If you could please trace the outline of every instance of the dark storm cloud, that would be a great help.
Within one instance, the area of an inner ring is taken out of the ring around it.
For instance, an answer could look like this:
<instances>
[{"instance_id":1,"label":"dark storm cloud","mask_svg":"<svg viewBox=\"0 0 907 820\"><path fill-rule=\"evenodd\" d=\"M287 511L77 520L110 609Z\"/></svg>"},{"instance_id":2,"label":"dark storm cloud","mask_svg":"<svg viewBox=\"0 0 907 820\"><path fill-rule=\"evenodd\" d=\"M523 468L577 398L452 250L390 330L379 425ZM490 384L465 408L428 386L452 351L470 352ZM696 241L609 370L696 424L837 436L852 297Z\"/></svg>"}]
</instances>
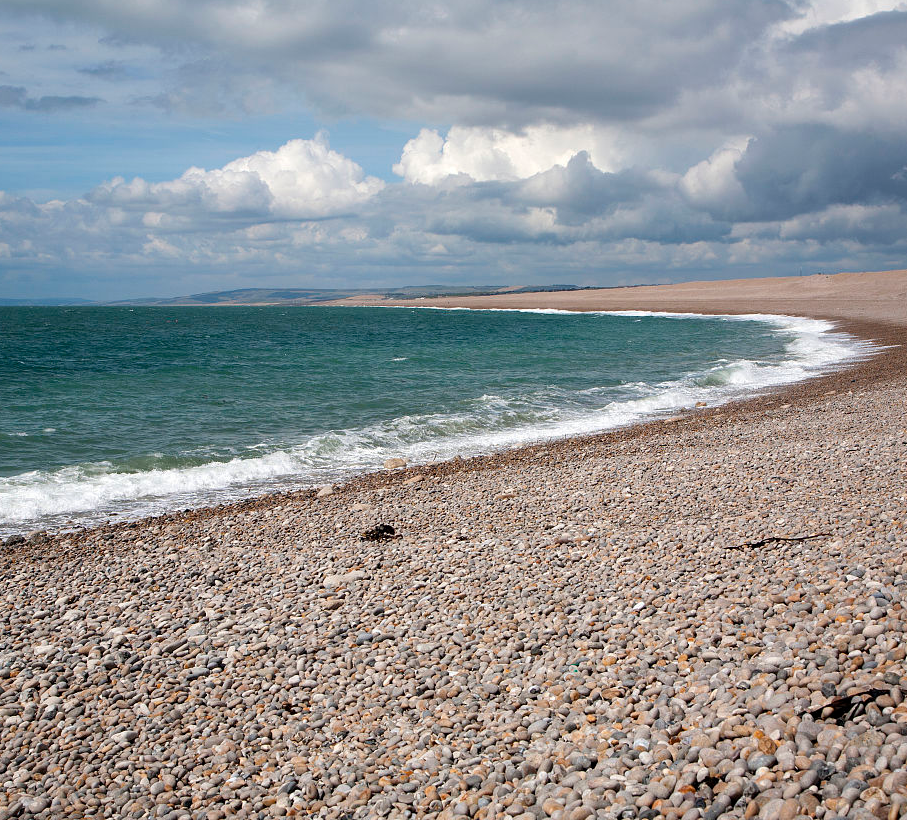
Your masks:
<instances>
[{"instance_id":1,"label":"dark storm cloud","mask_svg":"<svg viewBox=\"0 0 907 820\"><path fill-rule=\"evenodd\" d=\"M822 210L832 205L867 204L892 202L907 203L907 182L902 171L907 164L907 142L900 138L879 136L871 133L839 131L826 126L801 126L782 129L752 140L736 166L735 175L743 189L744 199L736 202L718 203L707 209L717 217L734 221L771 221Z\"/></svg>"}]
</instances>

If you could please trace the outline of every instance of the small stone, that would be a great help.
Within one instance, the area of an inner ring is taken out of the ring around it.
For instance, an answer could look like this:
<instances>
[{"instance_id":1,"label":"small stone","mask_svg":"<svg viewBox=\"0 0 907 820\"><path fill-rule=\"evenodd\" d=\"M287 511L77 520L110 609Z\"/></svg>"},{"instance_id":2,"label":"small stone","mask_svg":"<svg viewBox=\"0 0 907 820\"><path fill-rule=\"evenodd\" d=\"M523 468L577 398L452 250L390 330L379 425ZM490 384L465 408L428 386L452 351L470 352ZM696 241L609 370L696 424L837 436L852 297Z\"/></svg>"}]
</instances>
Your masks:
<instances>
[{"instance_id":1,"label":"small stone","mask_svg":"<svg viewBox=\"0 0 907 820\"><path fill-rule=\"evenodd\" d=\"M542 809L546 815L550 817L557 813L563 812L564 804L552 798L547 798L542 804Z\"/></svg>"},{"instance_id":2,"label":"small stone","mask_svg":"<svg viewBox=\"0 0 907 820\"><path fill-rule=\"evenodd\" d=\"M334 589L340 586L351 584L364 579L366 577L364 572L357 570L340 574L334 573L323 576L322 585L327 589Z\"/></svg>"},{"instance_id":3,"label":"small stone","mask_svg":"<svg viewBox=\"0 0 907 820\"><path fill-rule=\"evenodd\" d=\"M873 620L878 620L885 617L887 613L887 604L886 607L880 606L876 606L867 613L867 617Z\"/></svg>"},{"instance_id":4,"label":"small stone","mask_svg":"<svg viewBox=\"0 0 907 820\"><path fill-rule=\"evenodd\" d=\"M799 814L800 810L800 806L797 800L793 799L785 799L778 816L779 820L794 820Z\"/></svg>"},{"instance_id":5,"label":"small stone","mask_svg":"<svg viewBox=\"0 0 907 820\"><path fill-rule=\"evenodd\" d=\"M349 792L345 801L346 805L353 807L362 806L369 802L372 796L371 789L365 784L356 784Z\"/></svg>"},{"instance_id":6,"label":"small stone","mask_svg":"<svg viewBox=\"0 0 907 820\"><path fill-rule=\"evenodd\" d=\"M543 718L533 722L527 727L527 731L530 735L542 733L547 729L551 722L550 718Z\"/></svg>"},{"instance_id":7,"label":"small stone","mask_svg":"<svg viewBox=\"0 0 907 820\"><path fill-rule=\"evenodd\" d=\"M112 735L110 739L119 744L126 743L131 743L136 740L138 736L138 732L131 730L124 730Z\"/></svg>"},{"instance_id":8,"label":"small stone","mask_svg":"<svg viewBox=\"0 0 907 820\"><path fill-rule=\"evenodd\" d=\"M764 803L758 815L761 820L779 820L784 803L782 799L777 798L775 799L771 799Z\"/></svg>"},{"instance_id":9,"label":"small stone","mask_svg":"<svg viewBox=\"0 0 907 820\"><path fill-rule=\"evenodd\" d=\"M22 799L21 804L24 810L31 814L38 814L45 811L50 805L50 800L43 796L27 796Z\"/></svg>"},{"instance_id":10,"label":"small stone","mask_svg":"<svg viewBox=\"0 0 907 820\"><path fill-rule=\"evenodd\" d=\"M757 753L750 756L747 761L747 767L750 772L754 773L762 767L769 768L773 767L777 761L775 756L772 754Z\"/></svg>"}]
</instances>

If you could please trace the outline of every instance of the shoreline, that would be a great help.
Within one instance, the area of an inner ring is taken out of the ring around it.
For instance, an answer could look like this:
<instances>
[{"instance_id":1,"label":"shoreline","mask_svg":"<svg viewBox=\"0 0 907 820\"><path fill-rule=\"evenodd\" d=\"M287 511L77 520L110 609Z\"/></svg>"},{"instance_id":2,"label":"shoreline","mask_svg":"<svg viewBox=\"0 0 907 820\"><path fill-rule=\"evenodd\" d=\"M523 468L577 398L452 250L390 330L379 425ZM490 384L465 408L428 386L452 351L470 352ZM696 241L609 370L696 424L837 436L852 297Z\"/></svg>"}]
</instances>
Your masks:
<instances>
[{"instance_id":1,"label":"shoreline","mask_svg":"<svg viewBox=\"0 0 907 820\"><path fill-rule=\"evenodd\" d=\"M890 298L872 317L864 304L840 329L890 346L855 366L743 401L591 436L559 440L472 459L360 476L322 497L309 490L37 539L0 551L6 608L0 609L0 817L166 816L167 820L283 817L565 820L769 818L895 818L907 811L907 359L905 302ZM395 527L394 537L378 541L369 531L382 523Z\"/></svg>"},{"instance_id":2,"label":"shoreline","mask_svg":"<svg viewBox=\"0 0 907 820\"><path fill-rule=\"evenodd\" d=\"M368 490L406 487L412 478L423 479L500 468L501 463L514 464L532 460L549 449L575 445L606 445L643 438L670 428L692 433L707 429L717 418L735 416L744 421L752 415L794 405L805 406L826 396L896 379L907 370L907 336L886 324L868 322L838 323L835 328L862 340L878 344L879 348L866 359L843 365L834 371L788 384L776 386L714 406L685 409L671 416L642 419L623 426L595 433L562 436L505 448L494 452L424 464L411 464L403 468L371 470L352 476L330 485L334 495L355 493ZM256 510L261 511L297 500L317 499L320 485L305 488L278 490L218 504L168 511L155 515L130 518L71 529L39 530L36 542L45 545L49 539L63 539L71 541L93 540L98 532L106 535L143 526L170 524L202 518ZM13 548L21 549L24 543L18 542Z\"/></svg>"},{"instance_id":3,"label":"shoreline","mask_svg":"<svg viewBox=\"0 0 907 820\"><path fill-rule=\"evenodd\" d=\"M835 325L832 332L845 332L856 341L872 343L875 348L864 357L830 366L828 374L814 375L791 383L754 388L749 394L722 400L707 407L684 407L669 416L656 414L615 427L589 433L567 433L503 447L488 452L421 464L412 464L403 469L391 470L376 468L337 479L330 486L337 491L346 485L372 479L380 481L387 476L427 475L436 470L446 473L458 462L480 463L484 460L528 449L534 450L574 440L581 441L597 439L664 422L669 423L701 417L709 418L713 412L721 413L739 406L746 406L764 399L789 397L791 401L801 400L794 397L818 394L808 386L830 378L836 381L838 376L861 370L856 381L879 379L887 371L896 372L897 365L874 367L864 376L862 368L899 345L907 342L907 334L899 333L897 326L865 320L848 322L819 316L799 316L791 314L760 314L765 316L822 319ZM323 484L316 484L306 487L269 489L245 498L237 498L181 509L177 506L170 510L148 514L113 514L107 522L42 527L31 523L21 525L17 531L0 537L0 547L11 537L19 544L19 539L31 533L40 538L88 534L97 529L107 530L121 526L131 528L138 523L156 521L186 514L199 515L254 504L266 504L271 500L299 495L304 497L317 492ZM702 312L682 311L657 311L662 313L689 314L695 316L726 316L754 314L754 311L730 310L706 306ZM434 305L402 304L384 305L394 307L430 308ZM457 304L457 309L497 309L490 306L475 307ZM568 312L599 312L598 306L584 310L570 308ZM494 299L498 297L464 297L467 302L477 299ZM530 297L546 297L547 293L523 295ZM907 370L907 353L903 364ZM526 308L504 308L510 310L521 310Z\"/></svg>"}]
</instances>

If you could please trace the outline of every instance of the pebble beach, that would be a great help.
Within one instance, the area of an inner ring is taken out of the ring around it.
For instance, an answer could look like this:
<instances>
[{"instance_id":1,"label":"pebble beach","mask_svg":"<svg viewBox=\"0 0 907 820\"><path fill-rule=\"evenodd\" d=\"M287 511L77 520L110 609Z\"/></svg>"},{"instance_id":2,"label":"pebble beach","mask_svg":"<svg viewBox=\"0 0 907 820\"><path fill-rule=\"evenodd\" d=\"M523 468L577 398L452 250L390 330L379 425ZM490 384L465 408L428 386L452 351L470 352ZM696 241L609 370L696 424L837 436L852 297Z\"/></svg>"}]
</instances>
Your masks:
<instances>
[{"instance_id":1,"label":"pebble beach","mask_svg":"<svg viewBox=\"0 0 907 820\"><path fill-rule=\"evenodd\" d=\"M907 356L907 305L879 273L853 285L865 298L827 288L822 301L773 296L695 302L701 312L786 312L834 319L848 332L880 343L879 354L854 367L738 404L697 410L617 432L434 465L390 468L340 485L69 533L32 533L3 543L0 620L0 817L81 818L521 818L896 818L907 814ZM695 299L668 296L662 309L690 310ZM641 308L655 304L638 292L626 296ZM601 308L593 296L572 295L589 309ZM541 306L558 294L528 294Z\"/></svg>"}]
</instances>

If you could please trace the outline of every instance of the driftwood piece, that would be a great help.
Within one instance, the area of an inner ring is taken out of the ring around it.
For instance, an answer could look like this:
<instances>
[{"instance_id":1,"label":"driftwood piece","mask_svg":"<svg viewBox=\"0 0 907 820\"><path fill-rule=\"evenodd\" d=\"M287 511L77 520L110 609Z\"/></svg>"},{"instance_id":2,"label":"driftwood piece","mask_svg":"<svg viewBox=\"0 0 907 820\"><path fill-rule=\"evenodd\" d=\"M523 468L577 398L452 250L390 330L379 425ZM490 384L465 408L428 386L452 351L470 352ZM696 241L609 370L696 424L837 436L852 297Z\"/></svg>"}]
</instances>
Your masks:
<instances>
[{"instance_id":1,"label":"driftwood piece","mask_svg":"<svg viewBox=\"0 0 907 820\"><path fill-rule=\"evenodd\" d=\"M800 536L770 536L760 540L746 542L732 547L733 549L756 548L764 546L771 543L801 542L822 537L830 537L831 533L822 532L813 534Z\"/></svg>"},{"instance_id":2,"label":"driftwood piece","mask_svg":"<svg viewBox=\"0 0 907 820\"><path fill-rule=\"evenodd\" d=\"M853 720L866 713L866 706L880 696L889 694L890 689L881 689L873 688L853 693L849 695L832 699L824 705L807 711L816 720L830 721L842 726L848 721Z\"/></svg>"}]
</instances>

